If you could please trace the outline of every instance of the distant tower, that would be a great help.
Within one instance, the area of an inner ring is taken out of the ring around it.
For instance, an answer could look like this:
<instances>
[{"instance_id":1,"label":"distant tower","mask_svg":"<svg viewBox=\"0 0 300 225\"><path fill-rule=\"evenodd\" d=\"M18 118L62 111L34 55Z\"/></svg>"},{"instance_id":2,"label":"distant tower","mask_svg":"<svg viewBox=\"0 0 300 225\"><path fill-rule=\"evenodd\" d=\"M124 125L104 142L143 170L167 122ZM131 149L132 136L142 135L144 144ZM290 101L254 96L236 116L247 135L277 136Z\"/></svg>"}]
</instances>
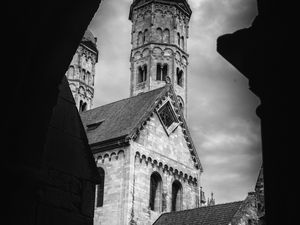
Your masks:
<instances>
[{"instance_id":1,"label":"distant tower","mask_svg":"<svg viewBox=\"0 0 300 225\"><path fill-rule=\"evenodd\" d=\"M80 112L85 111L91 109L93 104L94 90L95 65L98 61L98 52L96 44L97 40L89 30L87 30L84 35L82 40L74 55L71 63L67 72L66 73L73 96L77 107Z\"/></svg>"},{"instance_id":2,"label":"distant tower","mask_svg":"<svg viewBox=\"0 0 300 225\"><path fill-rule=\"evenodd\" d=\"M134 0L131 6L129 18L132 22L132 36L131 41L132 47L130 60L131 64L131 73L130 96L135 96L142 92L146 92L164 86L166 76L170 77L179 101L186 117L187 110L187 67L188 63L187 44L189 26L189 22L192 12L186 0Z\"/></svg>"},{"instance_id":3,"label":"distant tower","mask_svg":"<svg viewBox=\"0 0 300 225\"><path fill-rule=\"evenodd\" d=\"M211 199L208 198L207 202L207 206L211 206L215 205L215 200L213 196L213 193L211 193Z\"/></svg>"}]
</instances>

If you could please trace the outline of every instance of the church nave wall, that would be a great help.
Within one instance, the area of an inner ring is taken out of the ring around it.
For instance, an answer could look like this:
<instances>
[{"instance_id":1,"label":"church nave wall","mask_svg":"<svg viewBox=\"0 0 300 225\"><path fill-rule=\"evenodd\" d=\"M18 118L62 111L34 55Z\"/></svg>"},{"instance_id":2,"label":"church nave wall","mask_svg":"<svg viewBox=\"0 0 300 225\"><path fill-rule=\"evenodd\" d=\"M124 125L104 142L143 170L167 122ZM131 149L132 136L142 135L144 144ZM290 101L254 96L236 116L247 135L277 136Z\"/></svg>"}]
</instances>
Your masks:
<instances>
[{"instance_id":1,"label":"church nave wall","mask_svg":"<svg viewBox=\"0 0 300 225\"><path fill-rule=\"evenodd\" d=\"M125 224L120 221L124 221L124 209L126 208L128 196L126 195L126 191L128 188L129 166L129 155L125 149L114 149L114 150L98 153L94 155L95 159L97 163L97 167L101 167L105 171L104 182L103 202L103 206L97 207L97 191L99 187L96 187L96 199L94 221L95 225L105 224L114 225Z\"/></svg>"}]
</instances>

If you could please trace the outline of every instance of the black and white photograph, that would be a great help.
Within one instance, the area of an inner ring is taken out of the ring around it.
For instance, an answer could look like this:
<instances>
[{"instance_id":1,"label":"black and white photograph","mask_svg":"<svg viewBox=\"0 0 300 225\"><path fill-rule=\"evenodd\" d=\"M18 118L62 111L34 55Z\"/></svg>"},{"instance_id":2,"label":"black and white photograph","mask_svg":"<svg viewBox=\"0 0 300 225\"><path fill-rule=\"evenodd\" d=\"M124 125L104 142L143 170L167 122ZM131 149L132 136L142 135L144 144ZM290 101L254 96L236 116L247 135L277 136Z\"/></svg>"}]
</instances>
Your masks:
<instances>
[{"instance_id":1,"label":"black and white photograph","mask_svg":"<svg viewBox=\"0 0 300 225\"><path fill-rule=\"evenodd\" d=\"M284 19L273 19L273 9L266 0L100 0L78 1L61 0L36 4L29 2L14 8L16 22L13 27L21 39L8 46L17 48L14 55L16 60L14 82L9 91L4 118L6 146L1 162L3 177L8 182L3 187L5 210L4 217L15 218L6 224L43 225L257 225L289 224L289 213L284 214L284 205L281 200L292 196L288 177L281 175L287 173L290 158L294 153L286 153L293 140L290 135L291 117L289 101L293 96L287 82L292 82L293 76L288 81L283 76L288 70L283 59L287 54L283 54L287 36L285 32ZM21 28L16 30L16 23Z\"/></svg>"}]
</instances>

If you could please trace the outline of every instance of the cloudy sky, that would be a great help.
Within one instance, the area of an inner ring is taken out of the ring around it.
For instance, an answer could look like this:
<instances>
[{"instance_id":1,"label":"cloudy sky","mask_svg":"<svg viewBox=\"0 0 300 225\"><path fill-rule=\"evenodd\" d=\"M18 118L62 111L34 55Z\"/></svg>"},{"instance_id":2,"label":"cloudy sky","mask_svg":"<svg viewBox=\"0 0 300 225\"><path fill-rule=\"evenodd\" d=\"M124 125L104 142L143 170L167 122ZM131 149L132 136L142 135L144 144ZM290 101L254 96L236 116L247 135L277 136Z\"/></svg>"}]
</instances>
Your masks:
<instances>
[{"instance_id":1,"label":"cloudy sky","mask_svg":"<svg viewBox=\"0 0 300 225\"><path fill-rule=\"evenodd\" d=\"M193 12L190 23L190 36L188 40L189 65L188 72L188 112L187 121L204 170L201 183L207 198L213 192L217 203L236 201L244 199L249 191L253 191L261 163L260 121L254 112L259 103L259 99L248 90L248 81L230 64L216 52L216 38L224 33L230 33L242 28L249 27L257 13L256 0L188 0ZM99 61L96 67L95 94L94 107L129 97L129 90L130 68L129 59L131 47L130 42L131 23L128 19L129 9L132 0L102 0L101 5L90 24L89 28L98 39Z\"/></svg>"}]
</instances>

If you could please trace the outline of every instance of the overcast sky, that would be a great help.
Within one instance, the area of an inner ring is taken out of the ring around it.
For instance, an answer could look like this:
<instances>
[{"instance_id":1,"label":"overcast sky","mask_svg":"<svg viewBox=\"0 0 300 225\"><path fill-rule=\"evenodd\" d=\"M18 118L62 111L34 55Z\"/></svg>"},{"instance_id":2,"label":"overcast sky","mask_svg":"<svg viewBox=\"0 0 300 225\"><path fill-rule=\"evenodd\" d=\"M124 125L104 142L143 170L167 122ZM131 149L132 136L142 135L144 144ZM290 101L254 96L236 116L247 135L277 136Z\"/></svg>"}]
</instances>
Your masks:
<instances>
[{"instance_id":1,"label":"overcast sky","mask_svg":"<svg viewBox=\"0 0 300 225\"><path fill-rule=\"evenodd\" d=\"M242 28L249 27L257 13L256 0L188 0L193 13L190 22L190 35L188 42L189 65L188 70L188 112L187 121L204 170L201 183L207 198L213 191L216 203L220 203L243 200L249 191L253 191L262 160L261 155L260 121L254 112L259 104L259 99L248 89L248 80L216 52L216 40L219 35L230 33ZM103 0L88 29L98 38L99 60L96 69L94 107L129 97L130 66L129 61L131 46L130 41L131 23L128 19L130 5L133 0Z\"/></svg>"}]
</instances>

